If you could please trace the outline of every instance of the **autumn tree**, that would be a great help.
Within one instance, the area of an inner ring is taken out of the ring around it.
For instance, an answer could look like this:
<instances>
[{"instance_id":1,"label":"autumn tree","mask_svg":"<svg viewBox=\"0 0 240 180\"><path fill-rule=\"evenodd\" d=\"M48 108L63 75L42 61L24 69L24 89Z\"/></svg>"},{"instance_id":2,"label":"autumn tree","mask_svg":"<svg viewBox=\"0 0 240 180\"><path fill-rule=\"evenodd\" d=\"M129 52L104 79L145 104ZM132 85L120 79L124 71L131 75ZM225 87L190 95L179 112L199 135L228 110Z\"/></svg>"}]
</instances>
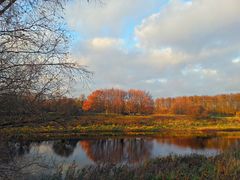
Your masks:
<instances>
[{"instance_id":1,"label":"autumn tree","mask_svg":"<svg viewBox=\"0 0 240 180\"><path fill-rule=\"evenodd\" d=\"M84 103L83 108L86 111L101 113L107 113L128 114L151 114L153 111L154 107L154 103L150 94L144 91L138 90L130 90L127 92L124 91L119 89L105 89L103 90L97 90L90 94L87 99Z\"/></svg>"},{"instance_id":2,"label":"autumn tree","mask_svg":"<svg viewBox=\"0 0 240 180\"><path fill-rule=\"evenodd\" d=\"M140 90L130 89L127 94L127 97L125 102L126 104L126 112L129 114L150 114L153 112L154 108L154 103L152 98L149 93Z\"/></svg>"},{"instance_id":3,"label":"autumn tree","mask_svg":"<svg viewBox=\"0 0 240 180\"><path fill-rule=\"evenodd\" d=\"M86 98L88 99L84 102L83 106L83 110L86 111L94 112L99 113L104 112L105 108L104 110L105 106L103 105L105 104L104 100L105 102L104 95L104 91L102 90L97 90L93 92Z\"/></svg>"},{"instance_id":4,"label":"autumn tree","mask_svg":"<svg viewBox=\"0 0 240 180\"><path fill-rule=\"evenodd\" d=\"M118 89L105 89L104 92L104 104L105 112L108 113L113 113L122 114L124 111L125 103L124 101L126 96L126 92L122 90Z\"/></svg>"}]
</instances>

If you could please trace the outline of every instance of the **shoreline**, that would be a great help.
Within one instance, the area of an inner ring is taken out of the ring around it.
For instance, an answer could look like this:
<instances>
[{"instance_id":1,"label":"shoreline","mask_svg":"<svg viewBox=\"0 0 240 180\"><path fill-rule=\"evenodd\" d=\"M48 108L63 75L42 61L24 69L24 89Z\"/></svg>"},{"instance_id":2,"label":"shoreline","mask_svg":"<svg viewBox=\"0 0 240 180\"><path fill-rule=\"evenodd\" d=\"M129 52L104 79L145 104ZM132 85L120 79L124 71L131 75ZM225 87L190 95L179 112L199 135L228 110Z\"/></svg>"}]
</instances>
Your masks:
<instances>
[{"instance_id":1,"label":"shoreline","mask_svg":"<svg viewBox=\"0 0 240 180\"><path fill-rule=\"evenodd\" d=\"M216 130L200 130L196 131L184 130L178 130L172 131L174 130L150 131L137 131L139 132L133 131L124 132L116 131L102 131L80 132L60 132L56 133L56 132L31 133L20 133L16 134L16 133L7 134L7 136L1 133L0 134L3 137L5 137L4 140L10 141L21 140L26 141L24 140L35 141L55 140L74 139L89 139L116 138L126 138L126 137L130 138L147 137L151 138L164 137L206 137L204 138L218 136L229 138L240 138L240 129L232 131L233 130L218 130L214 129Z\"/></svg>"}]
</instances>

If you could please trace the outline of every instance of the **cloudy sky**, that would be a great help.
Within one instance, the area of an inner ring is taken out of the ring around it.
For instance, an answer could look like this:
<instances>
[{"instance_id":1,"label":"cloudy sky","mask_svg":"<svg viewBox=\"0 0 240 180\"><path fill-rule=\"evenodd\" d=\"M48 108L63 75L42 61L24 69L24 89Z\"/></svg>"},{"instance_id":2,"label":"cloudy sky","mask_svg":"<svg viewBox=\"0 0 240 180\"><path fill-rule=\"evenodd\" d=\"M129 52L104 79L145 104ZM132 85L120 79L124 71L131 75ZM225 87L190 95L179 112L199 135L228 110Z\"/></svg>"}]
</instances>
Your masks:
<instances>
[{"instance_id":1,"label":"cloudy sky","mask_svg":"<svg viewBox=\"0 0 240 180\"><path fill-rule=\"evenodd\" d=\"M125 0L97 0L88 4L83 1L74 0L66 6L66 18L68 25L72 31L71 53L73 58L82 64L88 66L88 69L94 72L94 76L89 89L84 89L80 83L76 83L73 95L77 96L81 93L88 93L96 89L112 87L126 89L135 88L149 91L154 97L178 96L189 95L209 95L223 93L229 93L240 92L240 0L234 0Z\"/></svg>"}]
</instances>

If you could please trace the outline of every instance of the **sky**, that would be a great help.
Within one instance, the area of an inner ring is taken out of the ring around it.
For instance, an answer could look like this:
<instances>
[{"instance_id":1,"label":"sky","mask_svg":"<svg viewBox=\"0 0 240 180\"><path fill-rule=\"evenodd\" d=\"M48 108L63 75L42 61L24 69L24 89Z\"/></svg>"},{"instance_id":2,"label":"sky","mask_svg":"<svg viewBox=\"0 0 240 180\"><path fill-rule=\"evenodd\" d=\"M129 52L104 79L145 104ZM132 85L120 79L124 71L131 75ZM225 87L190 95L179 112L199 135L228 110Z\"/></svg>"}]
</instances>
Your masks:
<instances>
[{"instance_id":1,"label":"sky","mask_svg":"<svg viewBox=\"0 0 240 180\"><path fill-rule=\"evenodd\" d=\"M71 57L79 63L88 67L88 69L94 73L92 80L87 88L80 82L75 83L72 90L73 96L78 96L83 93L88 94L92 91L105 88L138 89L149 91L153 97L168 97L198 95L209 95L240 92L240 0L234 0L124 0L97 0L86 3L85 1L73 0L66 5L65 18L72 35L70 46Z\"/></svg>"}]
</instances>

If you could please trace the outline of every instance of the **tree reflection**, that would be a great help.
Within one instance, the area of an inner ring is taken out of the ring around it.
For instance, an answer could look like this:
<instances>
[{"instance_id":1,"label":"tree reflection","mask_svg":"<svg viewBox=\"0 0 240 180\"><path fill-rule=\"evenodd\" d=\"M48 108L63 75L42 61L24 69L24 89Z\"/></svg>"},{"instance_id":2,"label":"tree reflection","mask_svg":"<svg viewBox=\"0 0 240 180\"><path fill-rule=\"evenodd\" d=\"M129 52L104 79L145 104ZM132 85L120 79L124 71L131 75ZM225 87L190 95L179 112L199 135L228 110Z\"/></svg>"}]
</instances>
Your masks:
<instances>
[{"instance_id":1,"label":"tree reflection","mask_svg":"<svg viewBox=\"0 0 240 180\"><path fill-rule=\"evenodd\" d=\"M80 144L86 153L89 158L95 162L108 163L127 163L132 164L141 162L147 159L151 156L151 151L153 146L152 141L146 139L138 138L139 139L133 138L135 139L108 139L96 140L84 141L80 141Z\"/></svg>"},{"instance_id":2,"label":"tree reflection","mask_svg":"<svg viewBox=\"0 0 240 180\"><path fill-rule=\"evenodd\" d=\"M31 145L30 147L31 143L32 142L27 141L13 142L8 142L2 141L0 147L1 145L1 151L0 151L3 156L4 154L4 158L9 157L20 157L24 155L29 153L30 151Z\"/></svg>"},{"instance_id":3,"label":"tree reflection","mask_svg":"<svg viewBox=\"0 0 240 180\"><path fill-rule=\"evenodd\" d=\"M29 142L25 144L19 144L19 146L17 148L17 153L20 157L21 156L25 154L29 153L30 149L30 143Z\"/></svg>"},{"instance_id":4,"label":"tree reflection","mask_svg":"<svg viewBox=\"0 0 240 180\"><path fill-rule=\"evenodd\" d=\"M78 141L79 140L59 140L61 141L56 141L53 143L53 147L52 147L54 152L59 155L65 157L69 157L73 152L75 148Z\"/></svg>"},{"instance_id":5,"label":"tree reflection","mask_svg":"<svg viewBox=\"0 0 240 180\"><path fill-rule=\"evenodd\" d=\"M0 140L0 179L17 179L12 177L18 177L20 180L19 176L20 176L22 172L20 171L22 170L32 165L33 165L34 161L25 161L24 156L22 156L30 152L30 145L31 143L27 141L25 143L24 141L18 142L9 142L2 140Z\"/></svg>"},{"instance_id":6,"label":"tree reflection","mask_svg":"<svg viewBox=\"0 0 240 180\"><path fill-rule=\"evenodd\" d=\"M164 143L174 145L185 148L190 148L196 150L210 149L225 150L230 147L230 146L235 144L238 143L238 139L227 138L217 137L159 137L158 139L157 137L157 142L161 144Z\"/></svg>"}]
</instances>

